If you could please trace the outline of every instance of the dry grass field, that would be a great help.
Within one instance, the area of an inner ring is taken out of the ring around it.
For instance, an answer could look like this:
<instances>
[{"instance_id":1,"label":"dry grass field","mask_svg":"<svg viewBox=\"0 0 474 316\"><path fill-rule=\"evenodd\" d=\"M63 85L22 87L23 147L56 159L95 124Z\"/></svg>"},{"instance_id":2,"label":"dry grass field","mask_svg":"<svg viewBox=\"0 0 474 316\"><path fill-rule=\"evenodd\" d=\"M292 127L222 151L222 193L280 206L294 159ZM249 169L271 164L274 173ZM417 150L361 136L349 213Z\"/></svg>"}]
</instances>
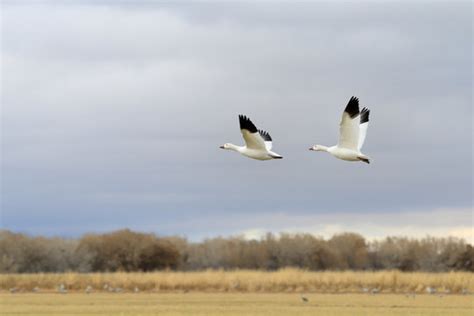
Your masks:
<instances>
[{"instance_id":1,"label":"dry grass field","mask_svg":"<svg viewBox=\"0 0 474 316\"><path fill-rule=\"evenodd\" d=\"M248 271L158 272L148 273L104 273L82 274L75 273L55 274L0 274L0 308L2 315L170 315L310 315L441 315L474 315L473 299L474 273L404 273L397 271L365 272L315 272L293 269L285 269L276 272ZM301 294L308 298L308 302L302 302ZM427 289L433 289L433 294L428 293Z\"/></svg>"},{"instance_id":2,"label":"dry grass field","mask_svg":"<svg viewBox=\"0 0 474 316\"><path fill-rule=\"evenodd\" d=\"M52 274L0 274L0 291L8 291L13 288L18 292L31 292L35 287L38 292L47 292L56 291L61 284L65 290L76 292L83 291L88 288L94 292L110 292L114 291L127 292L175 292L184 291L207 292L298 293L362 293L375 290L380 293L426 293L428 288L433 288L439 293L461 294L465 292L474 292L474 274L469 272L425 273L418 272L408 273L396 271L362 272L316 272L294 269L285 269L273 272L246 270L230 271L212 270L198 272L173 272L133 273L98 273L84 274L74 273Z\"/></svg>"},{"instance_id":3,"label":"dry grass field","mask_svg":"<svg viewBox=\"0 0 474 316\"><path fill-rule=\"evenodd\" d=\"M201 316L239 315L279 316L293 315L370 316L408 315L415 316L453 316L474 315L472 296L464 295L418 295L414 298L398 294L379 294L375 295L361 294L323 294L313 293L305 294L308 299L306 303L302 301L299 294L295 293L215 293L183 292L181 293L96 293L92 294L78 293L70 293L66 294L50 293L35 294L31 293L16 294L4 293L0 294L0 303L1 315L5 316L16 315L64 315L124 315L128 316L163 315L169 316L186 315Z\"/></svg>"}]
</instances>

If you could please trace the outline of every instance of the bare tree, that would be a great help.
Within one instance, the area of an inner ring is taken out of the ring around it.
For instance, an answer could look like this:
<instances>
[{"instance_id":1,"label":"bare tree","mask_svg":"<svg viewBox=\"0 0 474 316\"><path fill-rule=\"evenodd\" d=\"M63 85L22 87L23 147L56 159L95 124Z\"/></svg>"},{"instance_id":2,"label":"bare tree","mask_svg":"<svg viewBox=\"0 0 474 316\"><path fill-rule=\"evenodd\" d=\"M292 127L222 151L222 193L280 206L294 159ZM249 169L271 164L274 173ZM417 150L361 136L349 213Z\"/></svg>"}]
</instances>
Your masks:
<instances>
[{"instance_id":1,"label":"bare tree","mask_svg":"<svg viewBox=\"0 0 474 316\"><path fill-rule=\"evenodd\" d=\"M153 234L140 233L127 230L121 230L105 234L88 234L76 239L33 237L4 230L0 232L0 273L52 272L75 271L81 272L104 271L150 271L160 269L196 270L212 268L235 269L253 269L272 270L288 267L295 267L314 270L323 270L398 269L404 271L440 271L459 270L474 271L474 251L472 246L457 238L438 238L428 237L420 239L401 237L388 237L383 240L367 242L361 235L353 233L344 233L335 235L328 240L308 234L285 234L275 235L270 233L258 240L248 240L240 236L224 238L220 237L205 240L201 242L189 242L184 238L176 236L161 238Z\"/></svg>"}]
</instances>

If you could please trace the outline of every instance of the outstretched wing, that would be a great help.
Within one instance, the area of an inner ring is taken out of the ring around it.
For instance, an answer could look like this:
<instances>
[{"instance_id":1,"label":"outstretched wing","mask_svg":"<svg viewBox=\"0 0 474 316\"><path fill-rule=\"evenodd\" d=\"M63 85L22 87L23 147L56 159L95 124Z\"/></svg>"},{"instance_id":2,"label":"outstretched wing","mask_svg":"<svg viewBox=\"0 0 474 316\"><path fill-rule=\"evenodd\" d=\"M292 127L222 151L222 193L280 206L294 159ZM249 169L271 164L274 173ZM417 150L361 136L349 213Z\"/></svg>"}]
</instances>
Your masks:
<instances>
[{"instance_id":1,"label":"outstretched wing","mask_svg":"<svg viewBox=\"0 0 474 316\"><path fill-rule=\"evenodd\" d=\"M262 137L255 125L252 123L250 119L243 115L239 115L239 120L241 132L245 141L247 148L251 149L262 150L266 150L266 146L265 141Z\"/></svg>"},{"instance_id":2,"label":"outstretched wing","mask_svg":"<svg viewBox=\"0 0 474 316\"><path fill-rule=\"evenodd\" d=\"M261 130L258 131L260 135L264 140L265 146L268 152L269 151L272 149L272 139L269 133L265 131Z\"/></svg>"},{"instance_id":3,"label":"outstretched wing","mask_svg":"<svg viewBox=\"0 0 474 316\"><path fill-rule=\"evenodd\" d=\"M364 143L366 137L368 126L370 110L367 108L363 108L360 114L359 136L358 145L358 150L360 151Z\"/></svg>"},{"instance_id":4,"label":"outstretched wing","mask_svg":"<svg viewBox=\"0 0 474 316\"><path fill-rule=\"evenodd\" d=\"M340 133L339 138L338 147L343 148L354 150L358 150L359 134L359 99L353 96L349 101L343 113L340 125Z\"/></svg>"}]
</instances>

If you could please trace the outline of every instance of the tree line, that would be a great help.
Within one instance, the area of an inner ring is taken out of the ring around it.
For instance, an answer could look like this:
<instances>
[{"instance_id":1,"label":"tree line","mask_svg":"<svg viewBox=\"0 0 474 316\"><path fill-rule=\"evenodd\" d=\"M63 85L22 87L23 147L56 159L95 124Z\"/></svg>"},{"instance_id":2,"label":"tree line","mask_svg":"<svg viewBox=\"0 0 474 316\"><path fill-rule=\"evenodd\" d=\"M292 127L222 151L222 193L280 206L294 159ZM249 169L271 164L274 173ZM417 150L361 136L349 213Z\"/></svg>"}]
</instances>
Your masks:
<instances>
[{"instance_id":1,"label":"tree line","mask_svg":"<svg viewBox=\"0 0 474 316\"><path fill-rule=\"evenodd\" d=\"M181 237L161 237L154 234L136 232L126 229L103 234L87 234L77 239L53 238L26 235L5 230L0 231L0 273L75 272L151 271L167 269L183 271L210 269L246 269L275 270L286 267L294 267L318 271L325 270L374 270L397 269L403 271L417 271L436 272L458 270L474 272L474 248L461 239L451 237L443 238L428 237L420 239L401 237L390 237L376 241L368 241L361 235L354 233L341 233L327 239L309 234L269 234L258 240L248 240L242 237L213 238L198 242L193 242Z\"/></svg>"}]
</instances>

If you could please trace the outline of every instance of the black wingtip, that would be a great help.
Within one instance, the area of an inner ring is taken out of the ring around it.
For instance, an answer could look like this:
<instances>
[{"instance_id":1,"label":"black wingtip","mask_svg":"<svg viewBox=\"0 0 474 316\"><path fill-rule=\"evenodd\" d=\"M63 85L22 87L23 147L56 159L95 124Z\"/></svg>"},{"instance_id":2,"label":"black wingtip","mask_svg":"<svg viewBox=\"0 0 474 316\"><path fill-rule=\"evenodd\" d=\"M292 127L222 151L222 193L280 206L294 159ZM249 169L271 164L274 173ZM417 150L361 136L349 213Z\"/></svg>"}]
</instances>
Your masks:
<instances>
[{"instance_id":1,"label":"black wingtip","mask_svg":"<svg viewBox=\"0 0 474 316\"><path fill-rule=\"evenodd\" d=\"M247 130L251 133L255 133L258 132L258 131L255 125L251 122L249 118L244 115L240 114L239 117L240 128L241 130L243 129Z\"/></svg>"},{"instance_id":2,"label":"black wingtip","mask_svg":"<svg viewBox=\"0 0 474 316\"><path fill-rule=\"evenodd\" d=\"M353 96L352 96L349 101L344 111L349 114L349 115L351 118L355 118L359 113L359 100L357 97Z\"/></svg>"},{"instance_id":3,"label":"black wingtip","mask_svg":"<svg viewBox=\"0 0 474 316\"><path fill-rule=\"evenodd\" d=\"M272 139L269 133L265 131L261 130L258 130L259 133L264 140L265 141L272 141Z\"/></svg>"},{"instance_id":4,"label":"black wingtip","mask_svg":"<svg viewBox=\"0 0 474 316\"><path fill-rule=\"evenodd\" d=\"M370 111L368 108L364 107L361 112L360 120L360 124L361 124L365 123L369 121L369 117Z\"/></svg>"}]
</instances>

